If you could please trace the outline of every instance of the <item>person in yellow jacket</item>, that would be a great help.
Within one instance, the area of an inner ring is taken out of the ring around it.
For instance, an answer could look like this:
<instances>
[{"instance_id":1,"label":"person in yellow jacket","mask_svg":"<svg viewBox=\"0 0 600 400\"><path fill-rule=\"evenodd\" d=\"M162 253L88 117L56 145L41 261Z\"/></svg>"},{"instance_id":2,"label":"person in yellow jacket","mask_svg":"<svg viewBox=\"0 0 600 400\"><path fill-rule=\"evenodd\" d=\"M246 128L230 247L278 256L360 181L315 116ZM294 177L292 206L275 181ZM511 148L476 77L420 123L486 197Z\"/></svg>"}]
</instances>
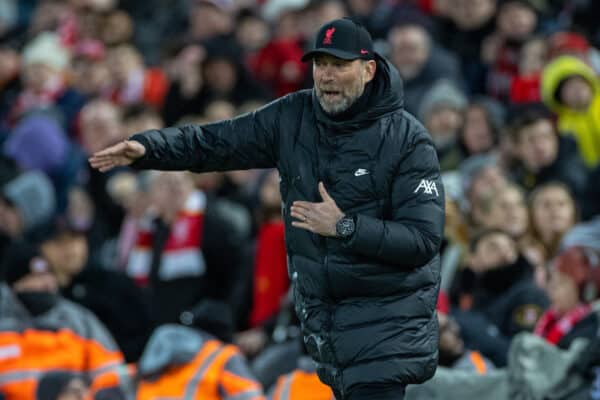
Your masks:
<instances>
[{"instance_id":1,"label":"person in yellow jacket","mask_svg":"<svg viewBox=\"0 0 600 400\"><path fill-rule=\"evenodd\" d=\"M24 243L13 243L2 259L0 290L0 398L7 400L36 400L36 393L40 379L47 374L56 371L79 373L91 382L91 395L97 398L105 395L124 396L125 381L121 371L124 366L124 358L108 331L90 311L63 298L57 294L57 282L46 259L42 258L37 247Z\"/></svg>"},{"instance_id":2,"label":"person in yellow jacket","mask_svg":"<svg viewBox=\"0 0 600 400\"><path fill-rule=\"evenodd\" d=\"M231 337L232 318L230 308L224 303L213 300L203 300L200 305L189 311L185 311L181 316L182 322L194 327L172 324L162 325L154 331L137 365L136 379L137 383L136 400L179 399L184 400L265 400L262 387L252 375L244 357L236 346L229 344Z\"/></svg>"},{"instance_id":3,"label":"person in yellow jacket","mask_svg":"<svg viewBox=\"0 0 600 400\"><path fill-rule=\"evenodd\" d=\"M573 56L562 56L555 59L544 68L542 75L542 100L558 117L558 128L562 133L575 135L578 143L580 154L589 168L596 166L600 160L600 80L589 66L581 60Z\"/></svg>"}]
</instances>

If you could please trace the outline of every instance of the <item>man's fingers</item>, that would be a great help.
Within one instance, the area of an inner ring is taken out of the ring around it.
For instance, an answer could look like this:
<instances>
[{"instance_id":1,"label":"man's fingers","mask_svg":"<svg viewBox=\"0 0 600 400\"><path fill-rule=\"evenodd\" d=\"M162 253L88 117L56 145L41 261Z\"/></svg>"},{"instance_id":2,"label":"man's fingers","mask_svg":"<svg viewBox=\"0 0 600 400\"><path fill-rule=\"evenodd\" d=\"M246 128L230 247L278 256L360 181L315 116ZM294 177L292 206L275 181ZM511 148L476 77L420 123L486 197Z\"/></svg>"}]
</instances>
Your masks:
<instances>
[{"instance_id":1,"label":"man's fingers","mask_svg":"<svg viewBox=\"0 0 600 400\"><path fill-rule=\"evenodd\" d=\"M292 210L290 214L292 217L297 219L301 221L306 221L307 217L307 216L298 212L294 210Z\"/></svg>"},{"instance_id":2,"label":"man's fingers","mask_svg":"<svg viewBox=\"0 0 600 400\"><path fill-rule=\"evenodd\" d=\"M292 207L295 207L301 209L308 210L312 210L317 203L313 203L304 201L294 201Z\"/></svg>"},{"instance_id":3,"label":"man's fingers","mask_svg":"<svg viewBox=\"0 0 600 400\"><path fill-rule=\"evenodd\" d=\"M323 182L319 182L318 187L321 198L325 201L329 201L333 202L333 200L330 196L326 190L324 185Z\"/></svg>"},{"instance_id":4,"label":"man's fingers","mask_svg":"<svg viewBox=\"0 0 600 400\"><path fill-rule=\"evenodd\" d=\"M313 228L310 224L303 222L296 221L292 221L292 226L294 227L303 229L313 232Z\"/></svg>"},{"instance_id":5,"label":"man's fingers","mask_svg":"<svg viewBox=\"0 0 600 400\"><path fill-rule=\"evenodd\" d=\"M127 146L126 142L121 142L117 144L109 147L103 150L94 153L93 157L101 157L112 156L117 155L124 152L127 148Z\"/></svg>"}]
</instances>

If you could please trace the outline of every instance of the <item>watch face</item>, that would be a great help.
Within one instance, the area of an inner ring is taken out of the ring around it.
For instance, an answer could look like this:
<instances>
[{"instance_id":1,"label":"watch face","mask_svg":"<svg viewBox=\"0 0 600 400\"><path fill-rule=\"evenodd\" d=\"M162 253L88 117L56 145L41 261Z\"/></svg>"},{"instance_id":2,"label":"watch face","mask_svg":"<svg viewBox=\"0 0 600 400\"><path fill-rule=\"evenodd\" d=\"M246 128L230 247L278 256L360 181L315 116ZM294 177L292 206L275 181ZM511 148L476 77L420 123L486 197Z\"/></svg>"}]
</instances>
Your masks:
<instances>
[{"instance_id":1,"label":"watch face","mask_svg":"<svg viewBox=\"0 0 600 400\"><path fill-rule=\"evenodd\" d=\"M353 218L349 217L345 217L338 221L337 227L336 225L338 235L342 237L346 237L351 235L354 231L355 227L354 226L354 222Z\"/></svg>"}]
</instances>

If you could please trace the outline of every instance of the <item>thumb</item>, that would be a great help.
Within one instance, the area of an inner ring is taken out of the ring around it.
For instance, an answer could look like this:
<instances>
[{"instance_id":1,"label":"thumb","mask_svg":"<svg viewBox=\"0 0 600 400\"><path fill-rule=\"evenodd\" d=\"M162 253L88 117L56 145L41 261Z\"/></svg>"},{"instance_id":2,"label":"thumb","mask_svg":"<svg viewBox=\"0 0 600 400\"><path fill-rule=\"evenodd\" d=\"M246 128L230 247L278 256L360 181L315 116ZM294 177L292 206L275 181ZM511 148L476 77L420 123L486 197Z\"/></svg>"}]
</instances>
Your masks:
<instances>
[{"instance_id":1,"label":"thumb","mask_svg":"<svg viewBox=\"0 0 600 400\"><path fill-rule=\"evenodd\" d=\"M333 202L333 200L330 196L326 190L324 185L323 182L319 182L318 186L319 192L323 201L329 202Z\"/></svg>"}]
</instances>

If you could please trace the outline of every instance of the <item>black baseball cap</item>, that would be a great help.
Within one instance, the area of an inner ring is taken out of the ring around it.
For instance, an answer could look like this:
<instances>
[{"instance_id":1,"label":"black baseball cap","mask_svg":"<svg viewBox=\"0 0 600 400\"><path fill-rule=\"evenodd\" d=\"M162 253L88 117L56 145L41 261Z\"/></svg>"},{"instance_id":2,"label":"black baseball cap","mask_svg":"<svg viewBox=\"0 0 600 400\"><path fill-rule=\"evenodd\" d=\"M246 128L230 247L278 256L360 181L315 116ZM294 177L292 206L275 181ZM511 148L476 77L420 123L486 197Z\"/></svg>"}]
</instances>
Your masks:
<instances>
[{"instance_id":1,"label":"black baseball cap","mask_svg":"<svg viewBox=\"0 0 600 400\"><path fill-rule=\"evenodd\" d=\"M328 22L320 28L316 36L313 48L302 56L302 61L307 61L313 58L317 54L321 53L328 54L341 59L348 60L363 59L368 60L374 58L373 45L372 39L368 31L360 24L349 18L344 18Z\"/></svg>"}]
</instances>

